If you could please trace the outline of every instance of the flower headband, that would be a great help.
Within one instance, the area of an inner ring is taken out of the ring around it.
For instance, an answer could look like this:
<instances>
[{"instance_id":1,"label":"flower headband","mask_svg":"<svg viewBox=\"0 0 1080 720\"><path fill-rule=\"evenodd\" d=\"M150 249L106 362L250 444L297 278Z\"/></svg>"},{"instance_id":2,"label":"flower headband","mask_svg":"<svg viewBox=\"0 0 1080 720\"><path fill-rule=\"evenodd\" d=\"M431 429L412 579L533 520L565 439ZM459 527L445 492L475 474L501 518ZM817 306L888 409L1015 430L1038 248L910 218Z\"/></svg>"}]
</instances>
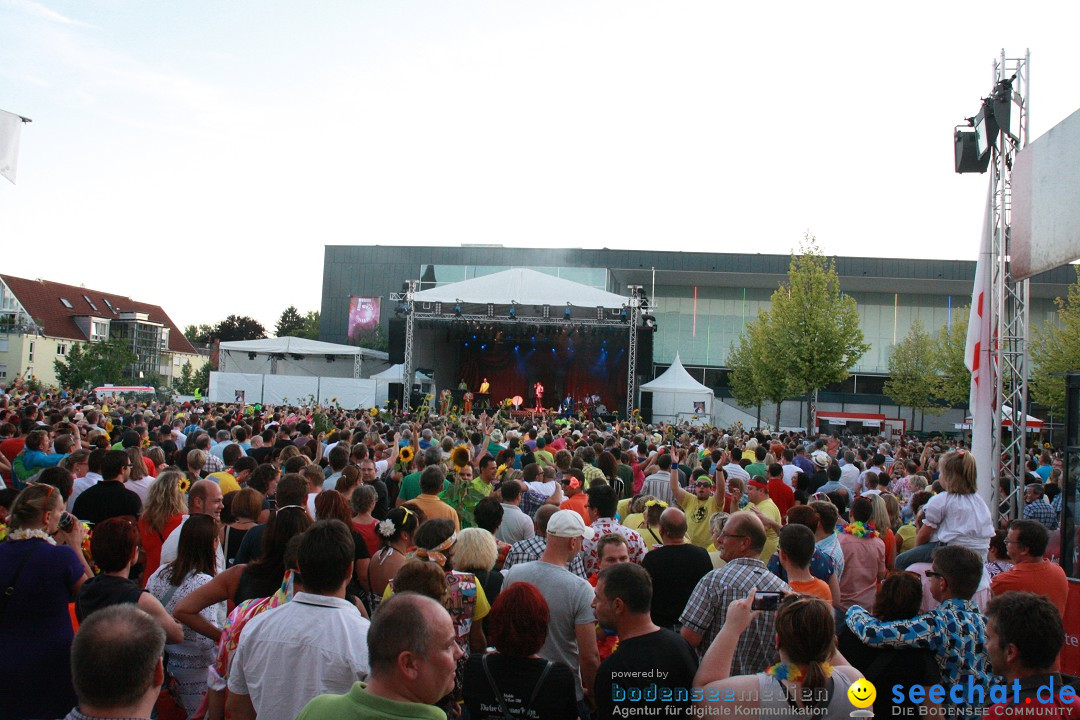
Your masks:
<instances>
[{"instance_id":1,"label":"flower headband","mask_svg":"<svg viewBox=\"0 0 1080 720\"><path fill-rule=\"evenodd\" d=\"M445 567L447 563L447 559L445 552L451 548L456 542L457 538L457 534L453 533L444 541L434 548L430 549L426 549L417 547L406 556L409 558L415 558L429 561L435 563L441 567Z\"/></svg>"},{"instance_id":2,"label":"flower headband","mask_svg":"<svg viewBox=\"0 0 1080 720\"><path fill-rule=\"evenodd\" d=\"M645 502L645 507L651 507L658 506L662 508L668 508L668 503L662 500L650 500Z\"/></svg>"},{"instance_id":3,"label":"flower headband","mask_svg":"<svg viewBox=\"0 0 1080 720\"><path fill-rule=\"evenodd\" d=\"M378 523L377 528L378 533L384 537L389 538L393 536L396 530L396 526L394 522L391 518L386 518ZM402 528L407 524L409 519L413 514L407 507L400 507L404 514L401 524Z\"/></svg>"}]
</instances>

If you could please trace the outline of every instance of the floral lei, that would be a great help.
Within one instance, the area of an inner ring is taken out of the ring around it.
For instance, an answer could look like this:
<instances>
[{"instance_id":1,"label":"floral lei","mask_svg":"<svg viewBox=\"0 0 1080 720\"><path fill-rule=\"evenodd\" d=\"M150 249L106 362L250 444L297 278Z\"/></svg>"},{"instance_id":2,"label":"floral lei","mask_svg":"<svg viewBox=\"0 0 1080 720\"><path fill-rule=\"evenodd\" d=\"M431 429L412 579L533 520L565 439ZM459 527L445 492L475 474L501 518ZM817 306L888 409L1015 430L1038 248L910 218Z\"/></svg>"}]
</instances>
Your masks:
<instances>
[{"instance_id":1,"label":"floral lei","mask_svg":"<svg viewBox=\"0 0 1080 720\"><path fill-rule=\"evenodd\" d=\"M871 538L880 537L880 533L875 528L873 523L866 523L859 521L855 521L850 523L843 528L842 532L860 538Z\"/></svg>"},{"instance_id":2,"label":"floral lei","mask_svg":"<svg viewBox=\"0 0 1080 720\"><path fill-rule=\"evenodd\" d=\"M9 533L7 537L8 541L17 541L35 538L43 539L50 544L56 545L56 541L46 532L40 529L19 529Z\"/></svg>"},{"instance_id":3,"label":"floral lei","mask_svg":"<svg viewBox=\"0 0 1080 720\"><path fill-rule=\"evenodd\" d=\"M767 674L779 680L787 680L797 683L803 679L805 673L801 667L784 663L779 663L769 667L766 671ZM833 670L833 666L825 662L822 666L826 678L831 677Z\"/></svg>"}]
</instances>

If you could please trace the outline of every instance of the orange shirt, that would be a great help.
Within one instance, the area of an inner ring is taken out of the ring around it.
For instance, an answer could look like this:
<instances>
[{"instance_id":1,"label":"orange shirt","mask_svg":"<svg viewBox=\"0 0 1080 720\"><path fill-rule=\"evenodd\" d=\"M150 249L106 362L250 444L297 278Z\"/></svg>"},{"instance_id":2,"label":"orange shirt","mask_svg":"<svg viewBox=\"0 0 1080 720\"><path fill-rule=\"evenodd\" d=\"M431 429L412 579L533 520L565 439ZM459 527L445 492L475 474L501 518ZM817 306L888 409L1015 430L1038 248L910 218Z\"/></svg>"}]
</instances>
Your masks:
<instances>
[{"instance_id":1,"label":"orange shirt","mask_svg":"<svg viewBox=\"0 0 1080 720\"><path fill-rule=\"evenodd\" d=\"M559 506L560 510L572 510L578 513L582 518L586 526L590 526L591 522L587 508L586 508L588 497L586 493L581 492L563 501Z\"/></svg>"},{"instance_id":2,"label":"orange shirt","mask_svg":"<svg viewBox=\"0 0 1080 720\"><path fill-rule=\"evenodd\" d=\"M437 495L429 495L423 493L409 501L419 507L424 514L425 520L438 519L445 519L452 520L455 527L455 531L460 531L460 521L456 510L452 507L439 499Z\"/></svg>"},{"instance_id":3,"label":"orange shirt","mask_svg":"<svg viewBox=\"0 0 1080 720\"><path fill-rule=\"evenodd\" d=\"M1046 596L1064 617L1069 588L1067 577L1060 566L1044 558L1041 562L1021 563L1015 564L1012 569L998 574L991 581L991 588L995 597L1010 591L1027 591Z\"/></svg>"},{"instance_id":4,"label":"orange shirt","mask_svg":"<svg viewBox=\"0 0 1080 720\"><path fill-rule=\"evenodd\" d=\"M816 596L822 598L831 605L832 599L831 589L827 583L817 578L813 578L809 581L793 581L789 579L789 584L794 592L801 594Z\"/></svg>"}]
</instances>

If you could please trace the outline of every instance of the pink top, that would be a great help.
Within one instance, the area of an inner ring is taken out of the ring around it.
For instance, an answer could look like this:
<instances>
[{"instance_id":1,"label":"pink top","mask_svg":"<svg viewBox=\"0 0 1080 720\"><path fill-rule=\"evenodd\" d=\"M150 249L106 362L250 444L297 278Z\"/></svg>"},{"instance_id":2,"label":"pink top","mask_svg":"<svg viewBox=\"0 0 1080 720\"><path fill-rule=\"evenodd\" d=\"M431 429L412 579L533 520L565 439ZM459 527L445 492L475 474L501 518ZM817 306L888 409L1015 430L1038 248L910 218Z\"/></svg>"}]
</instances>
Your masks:
<instances>
[{"instance_id":1,"label":"pink top","mask_svg":"<svg viewBox=\"0 0 1080 720\"><path fill-rule=\"evenodd\" d=\"M842 532L838 538L844 557L844 569L839 582L841 594L841 607L845 610L854 605L859 605L868 610L872 609L876 596L878 579L885 575L885 543L880 537L870 538L860 538Z\"/></svg>"}]
</instances>

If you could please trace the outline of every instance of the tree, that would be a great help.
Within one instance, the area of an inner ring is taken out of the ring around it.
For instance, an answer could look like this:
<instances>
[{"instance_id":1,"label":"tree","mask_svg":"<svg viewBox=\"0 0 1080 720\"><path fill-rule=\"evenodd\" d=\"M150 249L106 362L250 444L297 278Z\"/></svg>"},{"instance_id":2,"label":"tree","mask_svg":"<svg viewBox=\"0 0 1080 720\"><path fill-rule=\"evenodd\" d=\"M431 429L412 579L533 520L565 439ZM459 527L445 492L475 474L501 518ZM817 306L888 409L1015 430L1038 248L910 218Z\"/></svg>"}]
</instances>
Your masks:
<instances>
[{"instance_id":1,"label":"tree","mask_svg":"<svg viewBox=\"0 0 1080 720\"><path fill-rule=\"evenodd\" d=\"M912 427L914 427L916 409L924 413L939 414L946 410L936 402L941 384L933 351L933 340L930 334L924 329L920 320L916 319L905 337L894 346L889 361L890 378L885 384L883 392L899 405L912 407Z\"/></svg>"},{"instance_id":2,"label":"tree","mask_svg":"<svg viewBox=\"0 0 1080 720\"><path fill-rule=\"evenodd\" d=\"M965 363L965 355L969 310L966 306L954 311L951 325L942 327L939 333L934 354L936 369L939 376L938 396L949 406L965 406L969 398L971 374Z\"/></svg>"},{"instance_id":3,"label":"tree","mask_svg":"<svg viewBox=\"0 0 1080 720\"><path fill-rule=\"evenodd\" d=\"M174 386L179 393L185 395L193 394L194 388L194 373L190 361L186 361L181 368L179 377L174 378Z\"/></svg>"},{"instance_id":4,"label":"tree","mask_svg":"<svg viewBox=\"0 0 1080 720\"><path fill-rule=\"evenodd\" d=\"M275 333L277 337L281 337L292 336L301 337L305 327L305 322L295 306L291 305L283 311L275 327Z\"/></svg>"},{"instance_id":5,"label":"tree","mask_svg":"<svg viewBox=\"0 0 1080 720\"><path fill-rule=\"evenodd\" d=\"M757 426L761 427L761 407L765 398L765 394L755 370L749 332L745 332L740 338L738 344L732 344L727 363L729 367L729 380L734 398L740 405L748 408L757 407Z\"/></svg>"},{"instance_id":6,"label":"tree","mask_svg":"<svg viewBox=\"0 0 1080 720\"><path fill-rule=\"evenodd\" d=\"M299 334L299 337L312 340L319 340L321 317L320 311L308 311L303 318L303 327Z\"/></svg>"},{"instance_id":7,"label":"tree","mask_svg":"<svg viewBox=\"0 0 1080 720\"><path fill-rule=\"evenodd\" d=\"M81 388L107 384L127 384L131 382L130 367L137 359L135 354L130 350L129 342L121 338L114 338L104 342L93 343L84 347L82 343L72 345L63 361L58 359L54 361L54 370L61 386L71 388Z\"/></svg>"},{"instance_id":8,"label":"tree","mask_svg":"<svg viewBox=\"0 0 1080 720\"><path fill-rule=\"evenodd\" d=\"M389 347L388 341L383 333L382 325L376 325L373 329L355 332L350 339L352 343L357 346L380 351L387 351Z\"/></svg>"},{"instance_id":9,"label":"tree","mask_svg":"<svg viewBox=\"0 0 1080 720\"><path fill-rule=\"evenodd\" d=\"M1032 398L1049 407L1056 416L1065 411L1065 378L1057 374L1080 369L1080 267L1076 267L1078 281L1070 286L1066 297L1055 299L1058 309L1058 323L1047 322L1034 330L1030 353L1034 368L1031 377Z\"/></svg>"},{"instance_id":10,"label":"tree","mask_svg":"<svg viewBox=\"0 0 1080 720\"><path fill-rule=\"evenodd\" d=\"M210 363L204 363L194 375L192 394L198 389L204 392L208 392L211 367Z\"/></svg>"},{"instance_id":11,"label":"tree","mask_svg":"<svg viewBox=\"0 0 1080 720\"><path fill-rule=\"evenodd\" d=\"M787 281L772 294L770 306L765 313L771 341L775 347L785 349L784 367L793 391L805 394L807 402L807 429L812 430L811 408L815 391L822 387L845 380L853 366L870 347L864 341L855 300L841 292L835 264L823 256L814 237L807 234L797 255L792 254Z\"/></svg>"},{"instance_id":12,"label":"tree","mask_svg":"<svg viewBox=\"0 0 1080 720\"><path fill-rule=\"evenodd\" d=\"M261 339L266 337L266 330L258 321L246 316L230 315L214 328L212 336L221 342L226 342Z\"/></svg>"},{"instance_id":13,"label":"tree","mask_svg":"<svg viewBox=\"0 0 1080 720\"><path fill-rule=\"evenodd\" d=\"M760 427L760 405L767 400L775 404L774 428L779 428L781 403L794 392L786 370L787 354L775 342L776 334L769 325L768 312L760 311L757 321L748 326L737 347L733 347L729 360L732 372L729 376L737 402L748 407L757 405L758 409L758 423Z\"/></svg>"},{"instance_id":14,"label":"tree","mask_svg":"<svg viewBox=\"0 0 1080 720\"><path fill-rule=\"evenodd\" d=\"M199 325L189 325L185 327L183 333L188 340L194 344L199 344L204 345L208 344L214 331L214 327L210 325L203 324Z\"/></svg>"}]
</instances>

